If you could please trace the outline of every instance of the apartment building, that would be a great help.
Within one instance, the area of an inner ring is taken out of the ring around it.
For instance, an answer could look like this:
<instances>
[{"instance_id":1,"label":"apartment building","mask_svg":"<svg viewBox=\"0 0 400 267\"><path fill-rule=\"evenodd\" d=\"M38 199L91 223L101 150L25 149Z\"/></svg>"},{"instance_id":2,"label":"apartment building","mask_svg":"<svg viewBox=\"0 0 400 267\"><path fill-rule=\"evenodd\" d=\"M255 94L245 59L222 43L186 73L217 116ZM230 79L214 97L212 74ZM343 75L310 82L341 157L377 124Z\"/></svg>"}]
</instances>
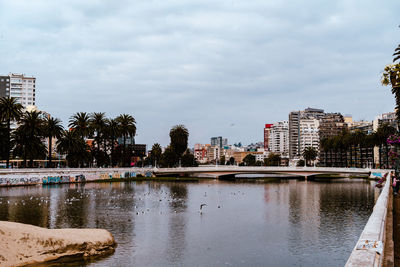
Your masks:
<instances>
[{"instance_id":1,"label":"apartment building","mask_svg":"<svg viewBox=\"0 0 400 267\"><path fill-rule=\"evenodd\" d=\"M211 140L211 146L216 146L220 148L224 148L223 147L228 145L228 139L226 138L224 138L221 136L217 137L212 137Z\"/></svg>"},{"instance_id":2,"label":"apartment building","mask_svg":"<svg viewBox=\"0 0 400 267\"><path fill-rule=\"evenodd\" d=\"M319 133L319 127L320 123L319 119L313 118L305 118L300 120L299 126L300 130L299 131L300 135L299 142L299 154L302 155L306 147L312 147L316 149L316 151L319 151L320 140Z\"/></svg>"},{"instance_id":3,"label":"apartment building","mask_svg":"<svg viewBox=\"0 0 400 267\"><path fill-rule=\"evenodd\" d=\"M264 148L267 152L269 150L270 142L271 129L273 126L273 124L265 124L264 131Z\"/></svg>"},{"instance_id":4,"label":"apartment building","mask_svg":"<svg viewBox=\"0 0 400 267\"><path fill-rule=\"evenodd\" d=\"M270 127L268 151L269 151L280 154L282 156L288 156L289 152L289 125L288 121L281 121L283 122L278 122L274 124Z\"/></svg>"},{"instance_id":5,"label":"apartment building","mask_svg":"<svg viewBox=\"0 0 400 267\"><path fill-rule=\"evenodd\" d=\"M318 120L325 115L324 110L312 108L308 108L303 111L294 111L289 114L289 155L290 159L300 158L303 150L301 142L306 141L309 138L303 138L303 141L301 137L301 120L311 120L315 119ZM303 127L306 127L307 125L311 127L311 123L312 124L316 122L311 122L303 121Z\"/></svg>"},{"instance_id":6,"label":"apartment building","mask_svg":"<svg viewBox=\"0 0 400 267\"><path fill-rule=\"evenodd\" d=\"M17 102L21 104L24 108L28 108L30 106L34 106L36 103L36 77L29 77L22 74L16 74L12 73L8 76L0 76L0 80L8 78L1 78L2 77L8 77L9 81L9 91L8 96L6 90L6 96L16 98Z\"/></svg>"}]
</instances>

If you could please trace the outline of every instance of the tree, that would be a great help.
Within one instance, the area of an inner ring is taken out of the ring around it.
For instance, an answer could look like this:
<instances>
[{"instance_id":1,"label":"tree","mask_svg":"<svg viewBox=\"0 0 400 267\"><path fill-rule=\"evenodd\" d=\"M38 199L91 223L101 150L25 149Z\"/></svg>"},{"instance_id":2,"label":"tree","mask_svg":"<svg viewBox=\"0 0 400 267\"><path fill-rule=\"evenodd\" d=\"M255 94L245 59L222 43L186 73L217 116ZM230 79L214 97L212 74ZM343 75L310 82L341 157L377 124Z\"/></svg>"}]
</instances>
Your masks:
<instances>
[{"instance_id":1,"label":"tree","mask_svg":"<svg viewBox=\"0 0 400 267\"><path fill-rule=\"evenodd\" d=\"M66 154L66 158L68 166L73 167L79 167L84 165L91 160L91 156L88 147L86 143L82 137L75 131L64 131L61 136L57 143L57 149L60 154Z\"/></svg>"},{"instance_id":2,"label":"tree","mask_svg":"<svg viewBox=\"0 0 400 267\"><path fill-rule=\"evenodd\" d=\"M126 141L127 137L133 138L136 134L136 122L134 118L130 115L126 114L121 114L121 115L116 118L116 119L119 124L120 130L120 134L122 134L123 140L123 158L122 165L126 167L127 162L126 151Z\"/></svg>"},{"instance_id":3,"label":"tree","mask_svg":"<svg viewBox=\"0 0 400 267\"><path fill-rule=\"evenodd\" d=\"M79 112L70 117L69 124L68 126L72 128L81 138L86 138L90 136L91 136L92 132L90 125L90 119L89 115L85 112Z\"/></svg>"},{"instance_id":4,"label":"tree","mask_svg":"<svg viewBox=\"0 0 400 267\"><path fill-rule=\"evenodd\" d=\"M16 98L0 98L0 122L5 122L7 130L6 131L6 168L10 167L9 166L10 155L11 145L11 122L13 121L17 121L21 118L22 114L22 110L23 108L21 104L17 103L17 102Z\"/></svg>"},{"instance_id":5,"label":"tree","mask_svg":"<svg viewBox=\"0 0 400 267\"><path fill-rule=\"evenodd\" d=\"M264 165L267 166L280 166L281 160L281 156L279 154L271 153L270 153L267 158L264 159Z\"/></svg>"},{"instance_id":6,"label":"tree","mask_svg":"<svg viewBox=\"0 0 400 267\"><path fill-rule=\"evenodd\" d=\"M387 142L387 138L391 135L395 134L397 132L395 128L386 123L379 126L376 132L377 136L377 141L379 145L379 154L380 164L380 168L382 168L381 156L382 152L382 144L385 148L386 163L387 167L389 165L388 154L389 150Z\"/></svg>"},{"instance_id":7,"label":"tree","mask_svg":"<svg viewBox=\"0 0 400 267\"><path fill-rule=\"evenodd\" d=\"M234 165L235 164L235 160L234 157L230 157L228 163L226 164L230 165Z\"/></svg>"},{"instance_id":8,"label":"tree","mask_svg":"<svg viewBox=\"0 0 400 267\"><path fill-rule=\"evenodd\" d=\"M0 121L0 159L6 159L7 155L7 150L6 152L7 144L7 128L5 124Z\"/></svg>"},{"instance_id":9,"label":"tree","mask_svg":"<svg viewBox=\"0 0 400 267\"><path fill-rule=\"evenodd\" d=\"M395 50L393 62L395 62L392 64L390 64L385 67L383 72L381 81L383 86L389 86L389 84L392 88L391 92L394 94L396 102L396 106L395 110L397 119L398 130L399 130L400 124L400 62L396 63L400 58L400 44Z\"/></svg>"},{"instance_id":10,"label":"tree","mask_svg":"<svg viewBox=\"0 0 400 267\"><path fill-rule=\"evenodd\" d=\"M95 137L95 141L97 148L95 155L96 161L97 166L101 166L105 163L104 160L104 153L100 153L100 147L105 136L106 121L105 114L104 112L95 112L91 114L90 115L90 122L89 120L91 131L96 133Z\"/></svg>"},{"instance_id":11,"label":"tree","mask_svg":"<svg viewBox=\"0 0 400 267\"><path fill-rule=\"evenodd\" d=\"M219 164L221 165L225 165L226 161L226 159L224 155L222 155L219 160Z\"/></svg>"},{"instance_id":12,"label":"tree","mask_svg":"<svg viewBox=\"0 0 400 267\"><path fill-rule=\"evenodd\" d=\"M196 160L193 154L191 153L190 152L188 148L182 157L182 167L197 167L198 165Z\"/></svg>"},{"instance_id":13,"label":"tree","mask_svg":"<svg viewBox=\"0 0 400 267\"><path fill-rule=\"evenodd\" d=\"M305 165L305 161L302 159L301 159L297 162L296 166L301 167L303 167Z\"/></svg>"},{"instance_id":14,"label":"tree","mask_svg":"<svg viewBox=\"0 0 400 267\"><path fill-rule=\"evenodd\" d=\"M310 147L306 147L303 152L303 156L306 162L306 164L311 165L311 161L314 161L316 158L318 154L317 150L313 147L309 146Z\"/></svg>"},{"instance_id":15,"label":"tree","mask_svg":"<svg viewBox=\"0 0 400 267\"><path fill-rule=\"evenodd\" d=\"M175 152L179 159L182 155L186 150L188 145L188 141L189 133L187 129L184 125L175 125L170 131L170 138L171 140L170 145L171 149Z\"/></svg>"},{"instance_id":16,"label":"tree","mask_svg":"<svg viewBox=\"0 0 400 267\"><path fill-rule=\"evenodd\" d=\"M49 145L48 146L48 161L49 159L48 167L51 168L52 166L52 139L53 137L58 138L60 138L64 130L60 120L56 118L50 117L46 117L44 121L44 136L48 138Z\"/></svg>"},{"instance_id":17,"label":"tree","mask_svg":"<svg viewBox=\"0 0 400 267\"><path fill-rule=\"evenodd\" d=\"M172 146L168 146L165 150L161 157L160 162L161 167L175 167L176 165L177 159L178 159L176 154L171 147Z\"/></svg>"},{"instance_id":18,"label":"tree","mask_svg":"<svg viewBox=\"0 0 400 267\"><path fill-rule=\"evenodd\" d=\"M114 166L114 150L116 141L118 137L119 135L120 137L120 126L117 120L115 119L108 119L106 122L106 130L105 130L109 140L111 148L110 159L111 163L110 161L111 166Z\"/></svg>"},{"instance_id":19,"label":"tree","mask_svg":"<svg viewBox=\"0 0 400 267\"><path fill-rule=\"evenodd\" d=\"M256 161L256 157L253 155L252 154L248 154L248 156L247 154L243 160L243 163L247 166L255 166Z\"/></svg>"},{"instance_id":20,"label":"tree","mask_svg":"<svg viewBox=\"0 0 400 267\"><path fill-rule=\"evenodd\" d=\"M160 160L162 153L162 149L160 145L161 144L156 143L152 146L151 153L151 157L153 165L153 166L157 167L156 165Z\"/></svg>"}]
</instances>

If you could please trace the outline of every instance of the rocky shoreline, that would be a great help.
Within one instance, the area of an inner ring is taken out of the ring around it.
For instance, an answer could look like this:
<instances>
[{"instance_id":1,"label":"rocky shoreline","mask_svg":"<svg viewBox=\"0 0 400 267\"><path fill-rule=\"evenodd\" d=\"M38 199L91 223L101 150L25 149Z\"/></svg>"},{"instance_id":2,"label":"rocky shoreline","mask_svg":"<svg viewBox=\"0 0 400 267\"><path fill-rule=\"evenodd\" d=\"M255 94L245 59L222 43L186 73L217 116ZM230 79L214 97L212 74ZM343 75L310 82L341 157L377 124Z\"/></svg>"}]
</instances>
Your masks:
<instances>
[{"instance_id":1,"label":"rocky shoreline","mask_svg":"<svg viewBox=\"0 0 400 267\"><path fill-rule=\"evenodd\" d=\"M100 229L48 229L30 225L12 222L0 221L0 266L21 266L38 263L57 260L64 257L75 257L86 258L110 253L114 251L116 244L114 238L111 233L106 230Z\"/></svg>"}]
</instances>

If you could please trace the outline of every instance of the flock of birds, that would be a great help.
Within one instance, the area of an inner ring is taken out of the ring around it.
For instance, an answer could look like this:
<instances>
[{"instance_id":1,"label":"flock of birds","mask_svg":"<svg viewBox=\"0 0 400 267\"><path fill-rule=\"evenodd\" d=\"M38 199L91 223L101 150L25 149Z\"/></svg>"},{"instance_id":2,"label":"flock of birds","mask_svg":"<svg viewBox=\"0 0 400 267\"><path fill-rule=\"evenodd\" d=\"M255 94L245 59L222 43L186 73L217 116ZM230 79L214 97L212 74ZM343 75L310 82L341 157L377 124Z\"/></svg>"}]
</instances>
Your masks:
<instances>
[{"instance_id":1,"label":"flock of birds","mask_svg":"<svg viewBox=\"0 0 400 267\"><path fill-rule=\"evenodd\" d=\"M78 205L84 201L94 199L98 202L107 210L122 209L122 205L122 201L131 201L134 209L134 214L139 215L147 213L157 210L161 215L163 212L160 208L161 203L170 203L170 210L164 212L165 213L171 212L175 213L179 212L180 208L187 205L187 192L173 192L173 190L155 189L150 188L144 192L137 192L140 190L123 190L119 191L112 189L91 189L80 189L57 192L57 194L51 194L47 191L47 196L39 196L40 192L32 192L36 195L26 196L0 196L0 209L3 204L10 206L15 206L19 205L26 206L36 205L40 206L45 205L49 205L51 201L57 201L57 205L63 204L67 206L72 205ZM211 199L207 195L207 190L202 196L198 197L199 203L198 214L203 215L210 204ZM230 192L231 195L244 195L244 193L239 191ZM221 206L219 199L216 206L219 210ZM221 194L220 190L217 194ZM126 204L123 208L126 209Z\"/></svg>"}]
</instances>

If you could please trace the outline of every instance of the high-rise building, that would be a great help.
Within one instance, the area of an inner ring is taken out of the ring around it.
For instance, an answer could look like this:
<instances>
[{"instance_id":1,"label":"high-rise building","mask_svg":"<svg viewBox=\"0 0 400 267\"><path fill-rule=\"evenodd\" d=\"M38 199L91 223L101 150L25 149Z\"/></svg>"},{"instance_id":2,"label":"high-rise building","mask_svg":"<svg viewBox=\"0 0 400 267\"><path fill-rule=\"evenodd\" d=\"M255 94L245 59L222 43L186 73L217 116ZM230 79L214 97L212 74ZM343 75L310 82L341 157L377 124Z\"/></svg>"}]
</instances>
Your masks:
<instances>
[{"instance_id":1,"label":"high-rise building","mask_svg":"<svg viewBox=\"0 0 400 267\"><path fill-rule=\"evenodd\" d=\"M278 122L272 125L270 129L269 139L269 143L268 145L269 151L280 154L282 156L288 156L289 150L289 126L288 121L281 121L283 122Z\"/></svg>"},{"instance_id":2,"label":"high-rise building","mask_svg":"<svg viewBox=\"0 0 400 267\"><path fill-rule=\"evenodd\" d=\"M4 97L8 97L10 92L10 77L8 76L0 76L0 98Z\"/></svg>"},{"instance_id":3,"label":"high-rise building","mask_svg":"<svg viewBox=\"0 0 400 267\"><path fill-rule=\"evenodd\" d=\"M264 148L267 152L269 150L270 138L271 129L273 125L274 124L265 124L264 133Z\"/></svg>"},{"instance_id":4,"label":"high-rise building","mask_svg":"<svg viewBox=\"0 0 400 267\"><path fill-rule=\"evenodd\" d=\"M36 78L32 77L28 77L23 74L16 74L12 73L7 76L0 76L0 97L11 97L16 98L16 102L21 104L25 109L27 109L32 106L35 106L36 102Z\"/></svg>"},{"instance_id":5,"label":"high-rise building","mask_svg":"<svg viewBox=\"0 0 400 267\"><path fill-rule=\"evenodd\" d=\"M290 159L297 157L298 159L301 155L302 151L300 142L301 134L300 123L301 119L319 119L325 115L324 110L312 108L308 108L303 111L294 111L289 114L289 155Z\"/></svg>"},{"instance_id":6,"label":"high-rise building","mask_svg":"<svg viewBox=\"0 0 400 267\"><path fill-rule=\"evenodd\" d=\"M220 137L212 137L211 140L211 146L216 146L220 148L224 148L223 147L228 145L228 139L226 138L222 138L222 136L218 136Z\"/></svg>"},{"instance_id":7,"label":"high-rise building","mask_svg":"<svg viewBox=\"0 0 400 267\"><path fill-rule=\"evenodd\" d=\"M320 139L339 135L347 128L347 124L345 123L344 118L340 113L327 113L322 117L320 118L319 131L319 132Z\"/></svg>"},{"instance_id":8,"label":"high-rise building","mask_svg":"<svg viewBox=\"0 0 400 267\"><path fill-rule=\"evenodd\" d=\"M319 130L320 120L316 118L302 118L299 123L300 127L299 136L299 154L302 155L306 147L312 147L317 151L319 151L320 138L319 137Z\"/></svg>"}]
</instances>

